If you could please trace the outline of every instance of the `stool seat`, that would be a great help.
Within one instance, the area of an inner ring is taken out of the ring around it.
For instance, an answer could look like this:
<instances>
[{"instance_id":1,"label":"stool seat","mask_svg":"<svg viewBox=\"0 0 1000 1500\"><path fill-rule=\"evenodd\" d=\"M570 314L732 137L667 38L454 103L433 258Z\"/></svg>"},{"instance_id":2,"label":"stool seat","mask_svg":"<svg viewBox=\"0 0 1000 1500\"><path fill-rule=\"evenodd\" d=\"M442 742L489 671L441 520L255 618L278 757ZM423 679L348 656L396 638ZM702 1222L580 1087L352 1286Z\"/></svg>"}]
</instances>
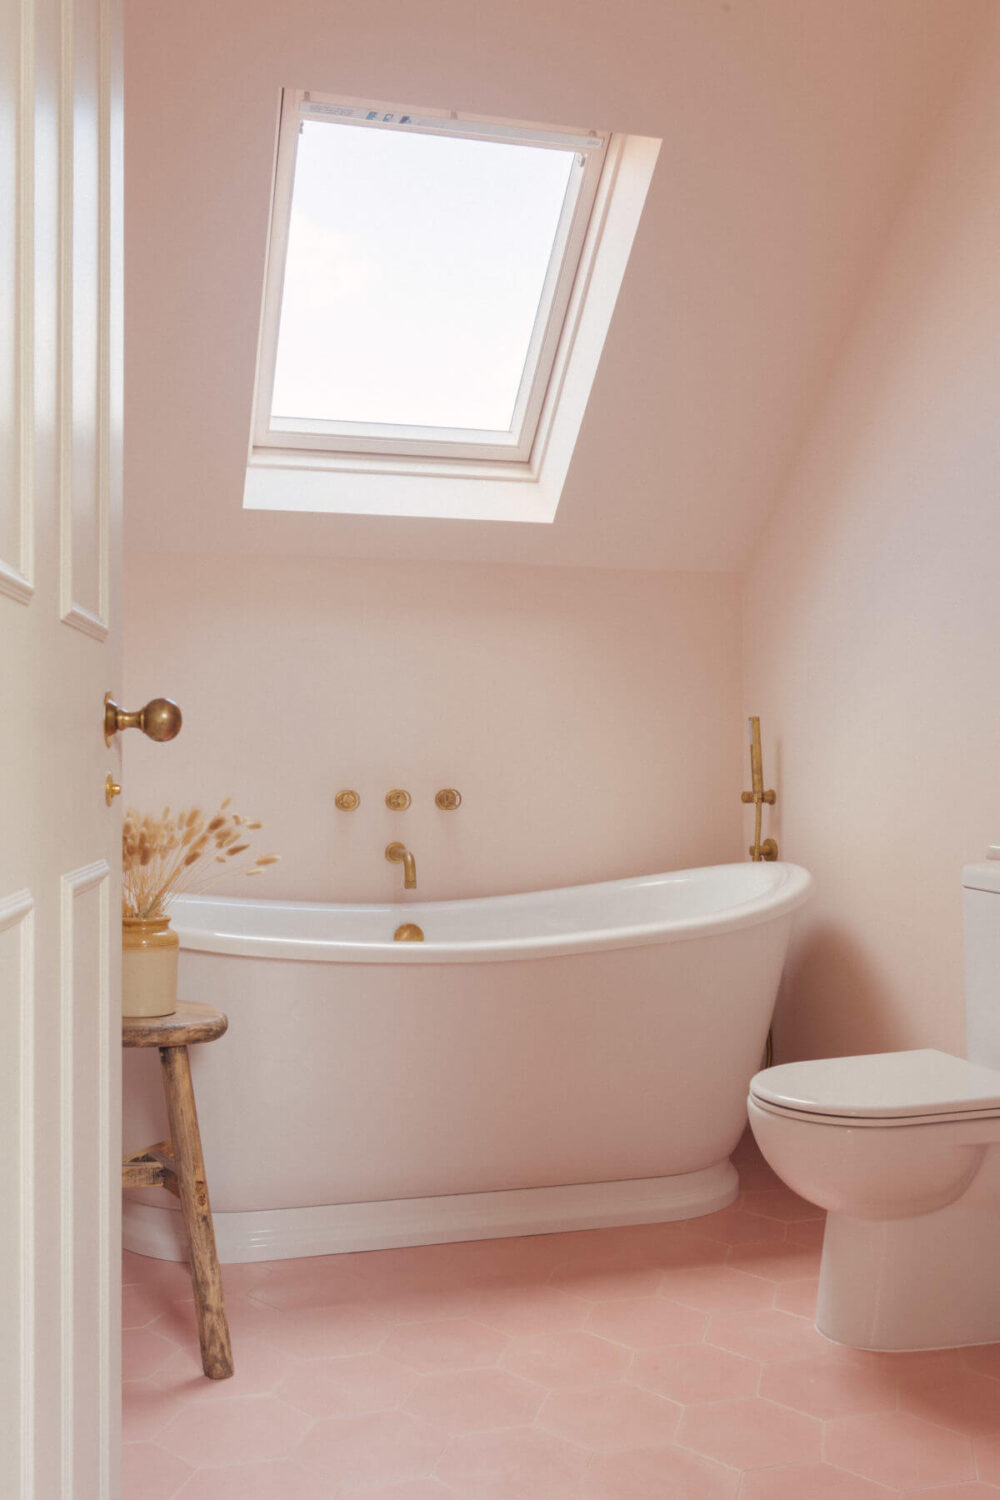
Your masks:
<instances>
[{"instance_id":1,"label":"stool seat","mask_svg":"<svg viewBox=\"0 0 1000 1500\"><path fill-rule=\"evenodd\" d=\"M226 1379L233 1374L232 1354L189 1061L188 1045L216 1040L228 1030L228 1017L209 1005L180 1001L174 1014L161 1017L123 1017L123 1047L158 1047L170 1137L124 1158L121 1180L124 1188L164 1187L179 1199L190 1256L190 1266L204 1373L211 1379Z\"/></svg>"},{"instance_id":2,"label":"stool seat","mask_svg":"<svg viewBox=\"0 0 1000 1500\"><path fill-rule=\"evenodd\" d=\"M122 1046L129 1047L149 1047L182 1046L212 1041L222 1036L228 1028L228 1016L210 1005L178 1000L176 1011L171 1015L155 1017L123 1017Z\"/></svg>"}]
</instances>

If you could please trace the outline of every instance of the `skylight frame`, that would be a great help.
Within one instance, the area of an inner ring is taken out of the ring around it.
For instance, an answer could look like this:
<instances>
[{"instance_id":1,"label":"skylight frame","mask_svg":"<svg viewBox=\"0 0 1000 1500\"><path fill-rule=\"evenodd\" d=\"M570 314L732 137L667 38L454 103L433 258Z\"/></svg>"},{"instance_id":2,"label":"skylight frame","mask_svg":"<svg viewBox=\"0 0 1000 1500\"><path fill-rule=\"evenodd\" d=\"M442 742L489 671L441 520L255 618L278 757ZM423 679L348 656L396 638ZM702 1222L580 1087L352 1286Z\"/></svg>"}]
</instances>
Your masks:
<instances>
[{"instance_id":1,"label":"skylight frame","mask_svg":"<svg viewBox=\"0 0 1000 1500\"><path fill-rule=\"evenodd\" d=\"M393 459L482 461L493 464L526 464L531 456L559 350L610 141L607 132L566 130L431 109L414 109L336 97L287 88L282 92L254 402L251 456L331 455ZM382 129L413 131L542 147L578 146L529 345L509 432L386 424L273 419L271 410L300 120L309 118ZM406 114L410 123L399 124L399 115Z\"/></svg>"}]
</instances>

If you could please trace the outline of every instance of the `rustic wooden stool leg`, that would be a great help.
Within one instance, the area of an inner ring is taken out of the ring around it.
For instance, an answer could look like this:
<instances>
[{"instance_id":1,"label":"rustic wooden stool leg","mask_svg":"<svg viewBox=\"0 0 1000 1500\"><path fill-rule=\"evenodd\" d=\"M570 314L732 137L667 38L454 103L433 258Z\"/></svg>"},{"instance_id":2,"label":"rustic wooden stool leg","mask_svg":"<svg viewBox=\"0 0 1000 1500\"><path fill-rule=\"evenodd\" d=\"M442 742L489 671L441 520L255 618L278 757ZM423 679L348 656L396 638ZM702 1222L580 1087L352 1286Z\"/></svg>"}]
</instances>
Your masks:
<instances>
[{"instance_id":1,"label":"rustic wooden stool leg","mask_svg":"<svg viewBox=\"0 0 1000 1500\"><path fill-rule=\"evenodd\" d=\"M181 1207L187 1234L204 1373L212 1379L223 1379L233 1375L232 1354L210 1206L187 1047L160 1047L164 1087Z\"/></svg>"}]
</instances>

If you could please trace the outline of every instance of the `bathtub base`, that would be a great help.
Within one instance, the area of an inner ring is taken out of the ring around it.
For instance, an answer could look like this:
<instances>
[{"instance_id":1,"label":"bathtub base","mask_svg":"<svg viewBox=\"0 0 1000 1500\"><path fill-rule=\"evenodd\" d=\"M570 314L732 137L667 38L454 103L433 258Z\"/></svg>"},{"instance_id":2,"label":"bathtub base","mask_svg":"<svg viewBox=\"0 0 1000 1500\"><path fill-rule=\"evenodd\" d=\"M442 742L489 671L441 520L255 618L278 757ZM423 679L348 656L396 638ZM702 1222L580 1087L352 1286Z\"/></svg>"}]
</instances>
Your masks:
<instances>
[{"instance_id":1,"label":"bathtub base","mask_svg":"<svg viewBox=\"0 0 1000 1500\"><path fill-rule=\"evenodd\" d=\"M241 1263L470 1240L508 1237L679 1220L710 1214L733 1203L738 1191L738 1175L728 1158L699 1171L666 1177L398 1200L241 1212L216 1212L213 1216L220 1260L224 1263ZM169 1206L154 1206L126 1198L123 1210L123 1242L126 1249L163 1260L186 1260L180 1212Z\"/></svg>"}]
</instances>

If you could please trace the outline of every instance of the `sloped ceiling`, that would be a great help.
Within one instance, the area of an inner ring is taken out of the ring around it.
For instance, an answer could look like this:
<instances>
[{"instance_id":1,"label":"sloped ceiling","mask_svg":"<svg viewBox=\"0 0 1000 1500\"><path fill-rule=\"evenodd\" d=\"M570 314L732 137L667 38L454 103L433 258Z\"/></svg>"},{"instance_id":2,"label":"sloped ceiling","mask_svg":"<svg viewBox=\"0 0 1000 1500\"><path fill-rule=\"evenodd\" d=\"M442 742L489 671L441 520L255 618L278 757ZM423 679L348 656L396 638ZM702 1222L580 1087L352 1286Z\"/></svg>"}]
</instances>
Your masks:
<instances>
[{"instance_id":1,"label":"sloped ceiling","mask_svg":"<svg viewBox=\"0 0 1000 1500\"><path fill-rule=\"evenodd\" d=\"M146 550L396 557L672 570L737 570L785 479L935 124L957 88L989 0L532 0L174 0L169 5L130 0L126 7L126 545ZM242 504L278 92L282 85L663 137L659 163L556 521L552 526L243 513Z\"/></svg>"}]
</instances>

